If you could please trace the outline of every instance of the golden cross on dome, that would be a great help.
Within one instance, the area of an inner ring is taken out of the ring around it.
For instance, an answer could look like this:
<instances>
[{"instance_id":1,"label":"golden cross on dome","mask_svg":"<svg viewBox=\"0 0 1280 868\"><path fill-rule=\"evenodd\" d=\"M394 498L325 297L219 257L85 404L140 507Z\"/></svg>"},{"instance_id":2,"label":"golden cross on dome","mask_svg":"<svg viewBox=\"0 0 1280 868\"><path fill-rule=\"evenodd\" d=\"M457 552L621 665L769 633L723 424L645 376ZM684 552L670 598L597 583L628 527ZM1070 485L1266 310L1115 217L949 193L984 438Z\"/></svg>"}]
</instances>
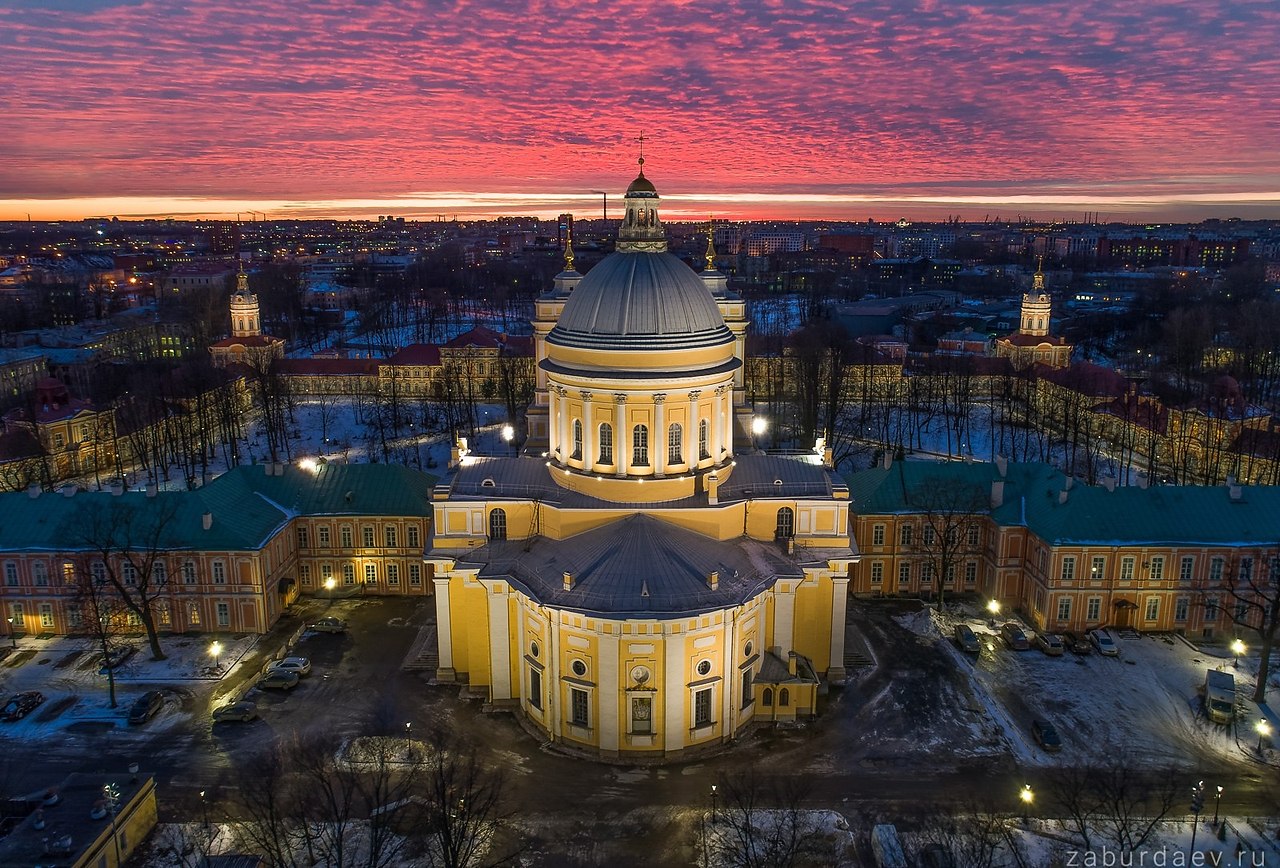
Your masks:
<instances>
[{"instance_id":1,"label":"golden cross on dome","mask_svg":"<svg viewBox=\"0 0 1280 868\"><path fill-rule=\"evenodd\" d=\"M639 135L636 140L639 144L639 153L638 164L642 167L645 161L643 152L645 137L643 130Z\"/></svg>"}]
</instances>

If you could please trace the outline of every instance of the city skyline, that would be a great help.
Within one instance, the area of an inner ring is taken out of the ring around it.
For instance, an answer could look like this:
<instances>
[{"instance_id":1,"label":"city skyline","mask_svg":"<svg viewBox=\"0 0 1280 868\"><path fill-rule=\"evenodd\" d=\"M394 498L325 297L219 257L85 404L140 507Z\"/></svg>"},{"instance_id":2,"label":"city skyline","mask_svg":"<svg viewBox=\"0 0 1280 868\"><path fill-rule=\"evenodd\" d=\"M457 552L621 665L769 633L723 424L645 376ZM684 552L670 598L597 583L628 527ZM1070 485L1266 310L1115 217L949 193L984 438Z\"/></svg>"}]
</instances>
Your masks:
<instances>
[{"instance_id":1,"label":"city skyline","mask_svg":"<svg viewBox=\"0 0 1280 868\"><path fill-rule=\"evenodd\" d=\"M1265 2L1164 3L1152 8L1116 8L1097 3L878 3L850 9L820 2L680 4L657 11L640 2L609 2L585 12L556 2L515 10L495 2L431 4L409 11L383 3L313 5L301 10L207 2L180 9L146 3L63 0L0 5L0 42L9 58L11 88L0 104L16 122L0 145L0 219L63 219L90 216L333 217L531 214L597 216L606 189L612 211L637 157L637 136L644 131L649 173L660 185L669 219L867 219L1023 216L1066 219L1173 220L1280 217L1280 162L1274 147L1280 67L1270 50L1280 35L1280 12Z\"/></svg>"}]
</instances>

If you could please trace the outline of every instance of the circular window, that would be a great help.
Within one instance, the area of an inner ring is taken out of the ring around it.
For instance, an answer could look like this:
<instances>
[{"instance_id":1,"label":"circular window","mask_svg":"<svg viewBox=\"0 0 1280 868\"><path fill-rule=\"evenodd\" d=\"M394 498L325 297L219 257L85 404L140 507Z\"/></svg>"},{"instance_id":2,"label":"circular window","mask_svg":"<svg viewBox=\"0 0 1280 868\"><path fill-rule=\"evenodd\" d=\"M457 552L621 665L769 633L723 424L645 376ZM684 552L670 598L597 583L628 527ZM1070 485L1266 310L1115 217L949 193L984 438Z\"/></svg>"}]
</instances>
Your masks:
<instances>
[{"instance_id":1,"label":"circular window","mask_svg":"<svg viewBox=\"0 0 1280 868\"><path fill-rule=\"evenodd\" d=\"M572 672L579 677L585 676L587 672L587 666L582 660L575 660L571 665Z\"/></svg>"},{"instance_id":2,"label":"circular window","mask_svg":"<svg viewBox=\"0 0 1280 868\"><path fill-rule=\"evenodd\" d=\"M532 657L538 658L540 651L540 647L538 641L532 641L530 645L530 651Z\"/></svg>"},{"instance_id":3,"label":"circular window","mask_svg":"<svg viewBox=\"0 0 1280 868\"><path fill-rule=\"evenodd\" d=\"M696 671L699 676L705 676L709 674L711 670L711 662L704 660L697 664Z\"/></svg>"},{"instance_id":4,"label":"circular window","mask_svg":"<svg viewBox=\"0 0 1280 868\"><path fill-rule=\"evenodd\" d=\"M650 676L650 673L647 667L639 665L631 669L631 678L638 684L643 684L647 682Z\"/></svg>"},{"instance_id":5,"label":"circular window","mask_svg":"<svg viewBox=\"0 0 1280 868\"><path fill-rule=\"evenodd\" d=\"M754 649L753 643L750 639L745 644L743 653L745 657L750 657Z\"/></svg>"}]
</instances>

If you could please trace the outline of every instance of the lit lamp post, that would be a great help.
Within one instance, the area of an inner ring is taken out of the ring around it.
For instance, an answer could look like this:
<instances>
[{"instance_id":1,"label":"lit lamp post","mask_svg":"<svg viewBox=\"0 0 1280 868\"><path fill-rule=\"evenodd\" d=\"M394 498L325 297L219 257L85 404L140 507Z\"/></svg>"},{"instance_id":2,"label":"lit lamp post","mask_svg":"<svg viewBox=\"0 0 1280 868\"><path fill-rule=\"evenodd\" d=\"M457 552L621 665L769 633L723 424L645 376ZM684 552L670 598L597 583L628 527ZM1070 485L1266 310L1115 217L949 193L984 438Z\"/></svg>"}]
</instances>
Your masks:
<instances>
[{"instance_id":1,"label":"lit lamp post","mask_svg":"<svg viewBox=\"0 0 1280 868\"><path fill-rule=\"evenodd\" d=\"M325 580L324 584L329 600L329 607L331 607L333 602L335 583L335 579L331 577Z\"/></svg>"},{"instance_id":2,"label":"lit lamp post","mask_svg":"<svg viewBox=\"0 0 1280 868\"><path fill-rule=\"evenodd\" d=\"M1237 637L1231 644L1231 650L1233 654L1233 667L1238 669L1238 661L1240 656L1244 655L1246 651L1246 647L1242 640Z\"/></svg>"},{"instance_id":3,"label":"lit lamp post","mask_svg":"<svg viewBox=\"0 0 1280 868\"><path fill-rule=\"evenodd\" d=\"M1264 740L1271 735L1271 727L1268 721L1264 717L1257 722L1255 727L1259 735L1258 752L1262 754Z\"/></svg>"},{"instance_id":4,"label":"lit lamp post","mask_svg":"<svg viewBox=\"0 0 1280 868\"><path fill-rule=\"evenodd\" d=\"M220 668L220 654L222 650L222 645L216 641L211 644L209 651L210 655L214 658L214 666L215 670Z\"/></svg>"},{"instance_id":5,"label":"lit lamp post","mask_svg":"<svg viewBox=\"0 0 1280 868\"><path fill-rule=\"evenodd\" d=\"M508 423L501 428L501 437L512 450L514 456L514 448L513 444L515 433L513 426Z\"/></svg>"},{"instance_id":6,"label":"lit lamp post","mask_svg":"<svg viewBox=\"0 0 1280 868\"><path fill-rule=\"evenodd\" d=\"M108 783L103 786L102 790L104 803L109 813L117 865L121 864L122 860L116 821L116 813L119 805L120 793L118 786L114 783Z\"/></svg>"},{"instance_id":7,"label":"lit lamp post","mask_svg":"<svg viewBox=\"0 0 1280 868\"><path fill-rule=\"evenodd\" d=\"M752 416L751 429L753 437L753 448L758 448L758 438L764 434L768 428L768 420L761 416Z\"/></svg>"},{"instance_id":8,"label":"lit lamp post","mask_svg":"<svg viewBox=\"0 0 1280 868\"><path fill-rule=\"evenodd\" d=\"M7 620L9 627L9 634L12 648L17 649L16 639L17 619L11 615Z\"/></svg>"},{"instance_id":9,"label":"lit lamp post","mask_svg":"<svg viewBox=\"0 0 1280 868\"><path fill-rule=\"evenodd\" d=\"M999 601L991 598L986 607L990 617L989 620L989 626L994 627L1001 608Z\"/></svg>"},{"instance_id":10,"label":"lit lamp post","mask_svg":"<svg viewBox=\"0 0 1280 868\"><path fill-rule=\"evenodd\" d=\"M718 794L717 785L713 784L710 791L712 811L711 812L711 821L714 825L717 821L717 806Z\"/></svg>"},{"instance_id":11,"label":"lit lamp post","mask_svg":"<svg viewBox=\"0 0 1280 868\"><path fill-rule=\"evenodd\" d=\"M1023 810L1023 821L1024 825L1029 825L1029 810L1034 798L1034 794L1029 784L1024 784L1019 793L1019 798L1022 804Z\"/></svg>"},{"instance_id":12,"label":"lit lamp post","mask_svg":"<svg viewBox=\"0 0 1280 868\"><path fill-rule=\"evenodd\" d=\"M1219 812L1220 802L1224 788L1221 784L1216 787L1215 800L1215 810L1212 825L1216 828L1219 822Z\"/></svg>"}]
</instances>

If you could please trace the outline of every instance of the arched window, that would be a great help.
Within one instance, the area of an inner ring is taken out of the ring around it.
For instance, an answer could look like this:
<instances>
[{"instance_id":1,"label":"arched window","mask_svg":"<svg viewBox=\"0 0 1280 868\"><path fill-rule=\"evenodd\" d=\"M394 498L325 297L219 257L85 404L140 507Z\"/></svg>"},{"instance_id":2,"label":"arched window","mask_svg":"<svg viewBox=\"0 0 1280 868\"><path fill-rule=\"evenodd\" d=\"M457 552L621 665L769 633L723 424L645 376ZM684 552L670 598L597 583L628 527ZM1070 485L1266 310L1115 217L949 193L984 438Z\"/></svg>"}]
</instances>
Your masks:
<instances>
[{"instance_id":1,"label":"arched window","mask_svg":"<svg viewBox=\"0 0 1280 868\"><path fill-rule=\"evenodd\" d=\"M505 540L507 537L507 519L505 510L498 508L490 510L489 519L489 540Z\"/></svg>"},{"instance_id":2,"label":"arched window","mask_svg":"<svg viewBox=\"0 0 1280 868\"><path fill-rule=\"evenodd\" d=\"M683 462L682 449L682 428L678 423L674 423L669 426L668 437L668 464L679 464Z\"/></svg>"},{"instance_id":3,"label":"arched window","mask_svg":"<svg viewBox=\"0 0 1280 868\"><path fill-rule=\"evenodd\" d=\"M572 429L572 452L570 457L574 459L582 459L582 424L580 420L574 418Z\"/></svg>"},{"instance_id":4,"label":"arched window","mask_svg":"<svg viewBox=\"0 0 1280 868\"><path fill-rule=\"evenodd\" d=\"M611 464L614 462L613 453L613 433L612 426L608 423L601 423L599 430L599 461L604 464Z\"/></svg>"},{"instance_id":5,"label":"arched window","mask_svg":"<svg viewBox=\"0 0 1280 868\"><path fill-rule=\"evenodd\" d=\"M699 431L698 435L699 449L699 459L703 460L711 458L709 447L709 424L708 420L704 419L699 422Z\"/></svg>"},{"instance_id":6,"label":"arched window","mask_svg":"<svg viewBox=\"0 0 1280 868\"><path fill-rule=\"evenodd\" d=\"M779 690L778 698L779 706L782 707L787 707L789 704L789 690L784 687Z\"/></svg>"},{"instance_id":7,"label":"arched window","mask_svg":"<svg viewBox=\"0 0 1280 868\"><path fill-rule=\"evenodd\" d=\"M777 513L775 536L780 539L794 537L794 510L789 507L780 507Z\"/></svg>"},{"instance_id":8,"label":"arched window","mask_svg":"<svg viewBox=\"0 0 1280 868\"><path fill-rule=\"evenodd\" d=\"M646 466L649 464L648 453L648 428L644 425L636 425L633 429L633 453L632 466Z\"/></svg>"},{"instance_id":9,"label":"arched window","mask_svg":"<svg viewBox=\"0 0 1280 868\"><path fill-rule=\"evenodd\" d=\"M773 705L773 692L772 688L764 688L762 696L762 702L763 706L770 707Z\"/></svg>"}]
</instances>

